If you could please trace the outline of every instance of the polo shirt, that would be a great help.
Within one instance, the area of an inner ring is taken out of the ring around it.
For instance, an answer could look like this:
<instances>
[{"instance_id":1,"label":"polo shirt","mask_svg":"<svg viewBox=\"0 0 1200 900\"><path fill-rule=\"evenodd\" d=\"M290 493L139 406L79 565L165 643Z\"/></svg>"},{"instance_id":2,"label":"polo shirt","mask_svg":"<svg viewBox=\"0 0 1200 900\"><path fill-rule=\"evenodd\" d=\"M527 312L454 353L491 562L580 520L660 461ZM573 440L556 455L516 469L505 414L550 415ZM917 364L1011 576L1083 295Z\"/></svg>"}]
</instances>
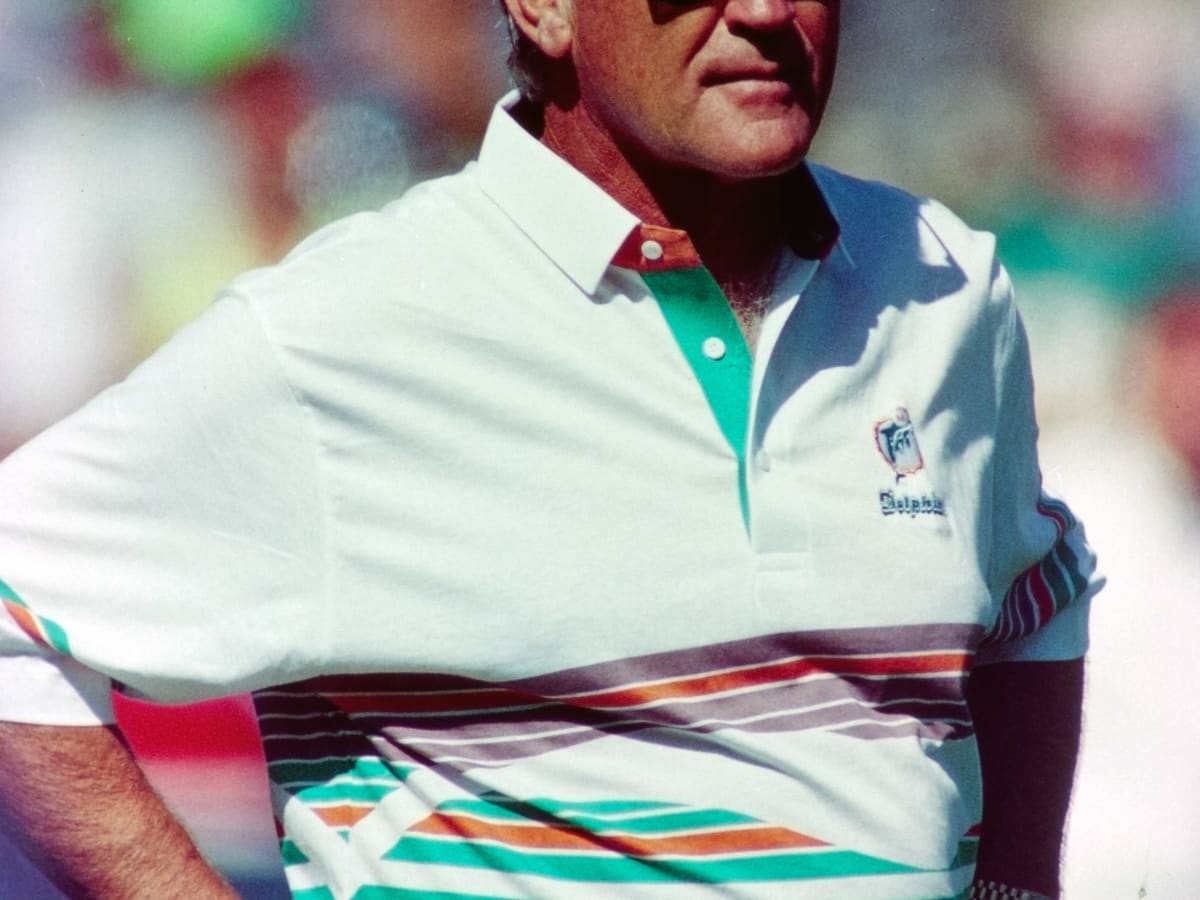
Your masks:
<instances>
[{"instance_id":1,"label":"polo shirt","mask_svg":"<svg viewBox=\"0 0 1200 900\"><path fill-rule=\"evenodd\" d=\"M971 878L981 803L976 744L963 690L971 667L1000 659L1071 659L1084 651L1086 607L1101 578L1070 510L1041 490L1026 344L991 237L972 232L940 205L809 165L819 214L796 216L827 227L784 259L753 350L683 234L649 228L516 124L507 101L493 115L477 164L317 232L277 266L238 277L208 311L136 372L0 465L0 718L51 723L107 721L109 686L168 703L254 691L290 884L297 898L784 898L928 900L961 896Z\"/></svg>"}]
</instances>

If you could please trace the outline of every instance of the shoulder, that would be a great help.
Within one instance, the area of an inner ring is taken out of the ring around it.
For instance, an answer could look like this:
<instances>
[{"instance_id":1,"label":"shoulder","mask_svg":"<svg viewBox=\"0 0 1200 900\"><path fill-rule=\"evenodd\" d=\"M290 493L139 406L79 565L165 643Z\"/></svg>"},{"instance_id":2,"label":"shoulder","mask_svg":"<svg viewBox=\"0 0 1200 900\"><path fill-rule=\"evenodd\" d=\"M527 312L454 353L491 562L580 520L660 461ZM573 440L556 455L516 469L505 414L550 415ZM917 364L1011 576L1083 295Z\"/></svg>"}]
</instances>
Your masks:
<instances>
[{"instance_id":1,"label":"shoulder","mask_svg":"<svg viewBox=\"0 0 1200 900\"><path fill-rule=\"evenodd\" d=\"M247 272L231 282L228 291L245 297L265 315L292 317L307 311L336 309L339 315L368 314L378 304L392 304L398 299L414 301L427 293L428 285L441 283L470 263L490 236L498 234L503 224L492 221L497 215L469 170L416 185L399 199L381 209L356 213L319 228L301 242L277 264Z\"/></svg>"},{"instance_id":2,"label":"shoulder","mask_svg":"<svg viewBox=\"0 0 1200 900\"><path fill-rule=\"evenodd\" d=\"M918 196L885 183L857 178L820 165L811 164L810 168L841 228L846 249L856 260L869 266L944 265L956 267L971 279L990 281L998 274L995 239L991 234L971 227L945 205L932 198Z\"/></svg>"}]
</instances>

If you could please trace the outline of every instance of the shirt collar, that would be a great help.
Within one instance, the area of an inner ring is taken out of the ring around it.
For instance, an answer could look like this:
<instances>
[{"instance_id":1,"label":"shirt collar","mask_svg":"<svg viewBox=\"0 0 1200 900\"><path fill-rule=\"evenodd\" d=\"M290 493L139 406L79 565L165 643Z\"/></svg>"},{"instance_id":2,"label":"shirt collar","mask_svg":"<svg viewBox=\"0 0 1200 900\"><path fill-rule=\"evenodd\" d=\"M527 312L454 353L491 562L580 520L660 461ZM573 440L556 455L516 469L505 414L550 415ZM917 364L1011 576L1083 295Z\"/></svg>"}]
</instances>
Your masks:
<instances>
[{"instance_id":1,"label":"shirt collar","mask_svg":"<svg viewBox=\"0 0 1200 900\"><path fill-rule=\"evenodd\" d=\"M700 265L686 232L644 224L598 186L530 134L513 116L520 96L514 91L504 97L494 110L481 147L477 171L482 189L545 254L587 293L594 293L609 266L614 264L642 271ZM798 200L814 212L800 220L791 242L794 251L801 257L823 259L841 242L839 224L818 183L805 167L797 173Z\"/></svg>"}]
</instances>

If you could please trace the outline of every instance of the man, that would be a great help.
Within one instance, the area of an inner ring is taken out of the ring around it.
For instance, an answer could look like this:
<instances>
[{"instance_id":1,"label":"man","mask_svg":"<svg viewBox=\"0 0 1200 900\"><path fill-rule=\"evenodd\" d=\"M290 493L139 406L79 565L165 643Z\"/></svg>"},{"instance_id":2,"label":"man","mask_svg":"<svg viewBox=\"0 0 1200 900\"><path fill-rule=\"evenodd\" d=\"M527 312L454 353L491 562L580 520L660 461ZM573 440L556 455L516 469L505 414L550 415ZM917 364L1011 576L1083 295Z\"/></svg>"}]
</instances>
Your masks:
<instances>
[{"instance_id":1,"label":"man","mask_svg":"<svg viewBox=\"0 0 1200 900\"><path fill-rule=\"evenodd\" d=\"M832 82L839 4L806 0L507 0L527 97L498 108L475 166L309 239L280 266L239 278L211 311L126 382L21 452L0 471L0 568L7 611L5 718L38 724L0 728L6 803L63 880L99 896L222 896L222 888L145 789L104 723L109 683L164 701L255 690L290 884L297 897L945 898L1055 895L1060 832L1076 739L1082 623L1098 579L1067 509L1039 493L1026 348L990 244L938 206L802 164Z\"/></svg>"}]
</instances>

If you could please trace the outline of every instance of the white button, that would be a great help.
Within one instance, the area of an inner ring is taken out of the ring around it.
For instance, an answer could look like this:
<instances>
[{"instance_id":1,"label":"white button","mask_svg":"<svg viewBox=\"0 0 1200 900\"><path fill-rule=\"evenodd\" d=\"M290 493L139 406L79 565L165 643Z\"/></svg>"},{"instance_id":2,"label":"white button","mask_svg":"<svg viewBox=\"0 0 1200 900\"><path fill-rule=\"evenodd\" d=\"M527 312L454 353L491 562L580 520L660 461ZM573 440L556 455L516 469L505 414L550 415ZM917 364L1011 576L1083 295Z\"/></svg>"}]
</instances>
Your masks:
<instances>
[{"instance_id":1,"label":"white button","mask_svg":"<svg viewBox=\"0 0 1200 900\"><path fill-rule=\"evenodd\" d=\"M660 260L663 256L664 251L662 246L659 242L652 240L646 240L641 247L642 254L647 260L654 261Z\"/></svg>"},{"instance_id":2,"label":"white button","mask_svg":"<svg viewBox=\"0 0 1200 900\"><path fill-rule=\"evenodd\" d=\"M703 342L702 351L710 360L717 361L723 359L726 354L726 345L724 341L718 337L709 337Z\"/></svg>"},{"instance_id":3,"label":"white button","mask_svg":"<svg viewBox=\"0 0 1200 900\"><path fill-rule=\"evenodd\" d=\"M770 454L764 450L760 450L755 454L754 461L756 468L762 472L770 472L772 463Z\"/></svg>"}]
</instances>

